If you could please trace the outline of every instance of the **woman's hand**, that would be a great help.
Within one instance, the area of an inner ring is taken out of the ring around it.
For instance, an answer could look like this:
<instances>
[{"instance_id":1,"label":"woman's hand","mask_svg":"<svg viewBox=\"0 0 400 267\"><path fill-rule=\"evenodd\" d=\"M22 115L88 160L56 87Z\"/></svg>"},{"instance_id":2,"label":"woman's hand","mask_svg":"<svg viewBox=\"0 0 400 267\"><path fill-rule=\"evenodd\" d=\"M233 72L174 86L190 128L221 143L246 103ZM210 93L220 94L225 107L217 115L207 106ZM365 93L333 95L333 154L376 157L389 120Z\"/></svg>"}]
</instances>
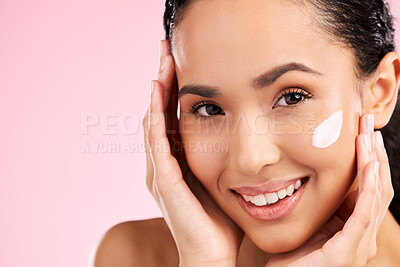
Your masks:
<instances>
[{"instance_id":1,"label":"woman's hand","mask_svg":"<svg viewBox=\"0 0 400 267\"><path fill-rule=\"evenodd\" d=\"M328 223L303 245L296 250L273 257L266 266L363 266L375 256L377 251L376 238L377 232L394 195L392 184L388 159L383 143L382 135L379 131L373 132L373 114L366 114L360 118L360 133L356 140L358 190L349 195Z\"/></svg>"},{"instance_id":2,"label":"woman's hand","mask_svg":"<svg viewBox=\"0 0 400 267\"><path fill-rule=\"evenodd\" d=\"M180 266L235 266L238 252L243 238L243 232L216 204L202 185L194 176L188 166L180 138L177 114L177 95L178 91L173 58L169 53L169 44L168 40L162 40L160 47L160 68L157 80L152 81L151 102L143 121L144 135L146 150L146 184L161 210L175 240L180 258Z\"/></svg>"}]
</instances>

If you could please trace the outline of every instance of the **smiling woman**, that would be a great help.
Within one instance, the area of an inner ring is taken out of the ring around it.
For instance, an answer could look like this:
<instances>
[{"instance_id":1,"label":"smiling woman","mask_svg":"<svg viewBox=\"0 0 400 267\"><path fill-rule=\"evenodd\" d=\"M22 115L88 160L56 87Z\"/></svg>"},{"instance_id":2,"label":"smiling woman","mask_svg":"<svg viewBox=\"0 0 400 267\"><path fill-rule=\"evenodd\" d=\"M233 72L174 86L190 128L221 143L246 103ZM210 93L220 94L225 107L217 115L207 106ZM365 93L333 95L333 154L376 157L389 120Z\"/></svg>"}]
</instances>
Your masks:
<instances>
[{"instance_id":1,"label":"smiling woman","mask_svg":"<svg viewBox=\"0 0 400 267\"><path fill-rule=\"evenodd\" d=\"M396 107L400 75L400 57L395 51L391 14L387 4L381 0L294 1L289 0L251 1L200 0L196 1L167 1L164 17L166 39L160 42L161 61L158 80L152 81L151 102L143 124L146 134L147 185L163 213L164 218L123 223L115 226L107 232L96 254L95 266L323 266L395 266L399 261L400 215L392 181L399 195L398 146L392 126L398 124ZM193 145L201 143L227 145L228 149L193 150ZM390 159L385 150L381 127ZM178 101L180 105L179 119L177 115Z\"/></svg>"}]
</instances>

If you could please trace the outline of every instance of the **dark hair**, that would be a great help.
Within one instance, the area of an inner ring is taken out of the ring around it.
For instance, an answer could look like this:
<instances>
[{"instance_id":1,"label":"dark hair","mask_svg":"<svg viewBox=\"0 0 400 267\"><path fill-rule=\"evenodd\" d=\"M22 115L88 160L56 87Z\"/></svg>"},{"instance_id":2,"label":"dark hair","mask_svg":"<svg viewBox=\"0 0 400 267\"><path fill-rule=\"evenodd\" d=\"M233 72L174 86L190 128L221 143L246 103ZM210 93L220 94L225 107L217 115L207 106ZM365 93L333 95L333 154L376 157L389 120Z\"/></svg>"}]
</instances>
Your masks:
<instances>
[{"instance_id":1,"label":"dark hair","mask_svg":"<svg viewBox=\"0 0 400 267\"><path fill-rule=\"evenodd\" d=\"M360 80L370 77L376 70L383 57L389 52L396 50L394 35L393 18L386 0L304 0L295 2L299 3L306 2L315 10L317 22L325 31L328 35L341 44L352 50L355 60L355 73ZM385 127L381 129L389 159L395 196L389 207L396 220L400 223L400 107L400 100L398 100L390 122ZM163 23L165 31L165 38L171 42L174 28L181 21L189 6L195 0L167 0L165 4L165 10Z\"/></svg>"}]
</instances>

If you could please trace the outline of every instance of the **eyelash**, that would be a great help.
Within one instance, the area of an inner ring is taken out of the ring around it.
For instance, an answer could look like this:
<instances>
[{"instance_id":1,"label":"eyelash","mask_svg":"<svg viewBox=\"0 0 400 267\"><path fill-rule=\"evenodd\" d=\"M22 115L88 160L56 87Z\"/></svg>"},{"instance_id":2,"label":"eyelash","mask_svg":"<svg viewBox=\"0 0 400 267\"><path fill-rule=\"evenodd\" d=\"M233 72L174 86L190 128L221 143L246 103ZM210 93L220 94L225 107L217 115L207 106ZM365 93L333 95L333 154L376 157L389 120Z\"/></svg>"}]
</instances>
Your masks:
<instances>
[{"instance_id":1,"label":"eyelash","mask_svg":"<svg viewBox=\"0 0 400 267\"><path fill-rule=\"evenodd\" d=\"M196 119L205 120L212 119L210 118L216 117L212 115L208 116L204 116L197 114L198 109L199 109L204 106L211 105L213 105L219 107L222 111L222 108L218 105L210 101L201 101L194 103L191 107L191 108L189 112L190 113L194 115Z\"/></svg>"},{"instance_id":2,"label":"eyelash","mask_svg":"<svg viewBox=\"0 0 400 267\"><path fill-rule=\"evenodd\" d=\"M283 106L287 106L284 108L297 108L298 104L304 101L313 97L313 94L310 93L303 89L299 88L290 88L290 89L286 91L281 93L276 102L276 103L279 102L282 98L295 94L300 95L303 99L296 103L297 104L287 105L280 105ZM219 115L223 115L225 114L220 106L213 102L209 101L202 101L204 100L197 102L192 105L190 110L189 113L194 115L196 119L205 120L211 119L218 115L203 116L198 114L197 113L197 112L200 108L208 105L212 105L216 106L222 110L223 114L217 114ZM275 103L273 107L273 108L277 107Z\"/></svg>"},{"instance_id":3,"label":"eyelash","mask_svg":"<svg viewBox=\"0 0 400 267\"><path fill-rule=\"evenodd\" d=\"M313 94L312 94L305 90L300 88L290 88L289 90L282 93L281 94L278 98L276 102L276 103L280 101L283 98L290 95L295 94L299 95L304 98L298 102L299 103L303 102L305 100L309 99L313 97ZM298 107L297 102L296 104L289 105L285 105L288 106L285 108L296 108ZM273 108L277 107L276 106L276 104L274 104Z\"/></svg>"}]
</instances>

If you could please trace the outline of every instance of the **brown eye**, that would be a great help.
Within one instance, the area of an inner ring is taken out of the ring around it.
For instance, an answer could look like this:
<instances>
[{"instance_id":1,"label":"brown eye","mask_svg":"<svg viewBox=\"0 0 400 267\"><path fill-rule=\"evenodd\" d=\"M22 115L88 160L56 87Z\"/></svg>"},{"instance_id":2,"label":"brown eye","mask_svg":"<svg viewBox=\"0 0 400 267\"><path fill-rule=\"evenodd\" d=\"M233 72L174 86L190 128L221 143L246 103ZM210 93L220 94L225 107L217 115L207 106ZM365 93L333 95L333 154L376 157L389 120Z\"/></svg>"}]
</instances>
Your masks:
<instances>
[{"instance_id":1,"label":"brown eye","mask_svg":"<svg viewBox=\"0 0 400 267\"><path fill-rule=\"evenodd\" d=\"M275 105L276 106L288 106L297 104L302 101L303 101L307 98L311 98L312 96L311 94L301 89L296 89L298 90L293 90L286 92L283 93L280 97Z\"/></svg>"},{"instance_id":2,"label":"brown eye","mask_svg":"<svg viewBox=\"0 0 400 267\"><path fill-rule=\"evenodd\" d=\"M192 109L191 107L190 113L194 115L197 119L211 119L218 115L225 115L225 114L222 108L217 105L212 103L213 102L200 101L200 102L193 104Z\"/></svg>"},{"instance_id":3,"label":"brown eye","mask_svg":"<svg viewBox=\"0 0 400 267\"><path fill-rule=\"evenodd\" d=\"M294 93L292 94L286 95L282 97L282 98L278 104L283 105L291 105L296 104L302 100L303 100L304 96L303 96L299 94Z\"/></svg>"},{"instance_id":4,"label":"brown eye","mask_svg":"<svg viewBox=\"0 0 400 267\"><path fill-rule=\"evenodd\" d=\"M219 114L222 110L221 108L215 105L209 104L207 104L197 109L201 116L214 116Z\"/></svg>"}]
</instances>

